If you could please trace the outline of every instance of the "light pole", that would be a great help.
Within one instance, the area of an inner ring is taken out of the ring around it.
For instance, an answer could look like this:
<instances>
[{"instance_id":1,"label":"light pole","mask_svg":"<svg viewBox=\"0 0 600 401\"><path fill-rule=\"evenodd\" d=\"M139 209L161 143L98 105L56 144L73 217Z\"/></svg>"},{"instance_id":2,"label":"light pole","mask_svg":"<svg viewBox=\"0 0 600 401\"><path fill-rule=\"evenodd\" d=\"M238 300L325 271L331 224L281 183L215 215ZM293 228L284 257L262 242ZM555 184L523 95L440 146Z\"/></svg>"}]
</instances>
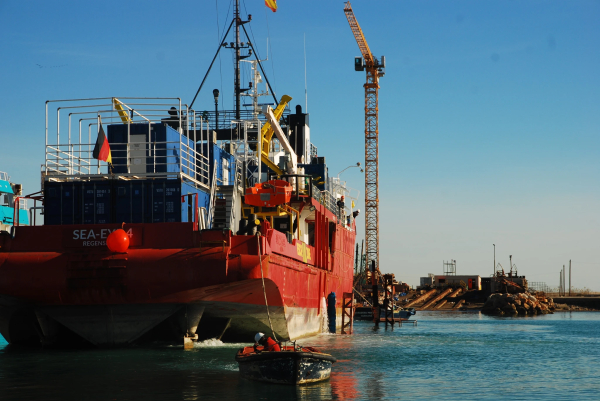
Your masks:
<instances>
[{"instance_id":1,"label":"light pole","mask_svg":"<svg viewBox=\"0 0 600 401\"><path fill-rule=\"evenodd\" d=\"M494 250L494 260L493 273L492 277L495 276L495 270L496 266L495 259L495 244L493 244Z\"/></svg>"},{"instance_id":2,"label":"light pole","mask_svg":"<svg viewBox=\"0 0 600 401\"><path fill-rule=\"evenodd\" d=\"M361 166L361 163L357 161L356 165L352 165L345 168L338 173L336 178L334 181L334 185L335 185L339 188L345 188L345 186L342 186L340 180L339 176L346 170L350 168L356 168L354 167L360 168L360 173L364 172L363 168L359 167ZM336 191L337 193L337 188Z\"/></svg>"},{"instance_id":3,"label":"light pole","mask_svg":"<svg viewBox=\"0 0 600 401\"><path fill-rule=\"evenodd\" d=\"M215 104L215 129L218 129L218 106L219 90L214 88L213 93Z\"/></svg>"},{"instance_id":4,"label":"light pole","mask_svg":"<svg viewBox=\"0 0 600 401\"><path fill-rule=\"evenodd\" d=\"M356 165L352 165L347 167L338 173L337 175L338 183L339 181L339 177L341 173L350 168L356 167L360 167L362 163L358 162L357 161ZM361 167L360 170L361 172L365 172L364 171Z\"/></svg>"},{"instance_id":5,"label":"light pole","mask_svg":"<svg viewBox=\"0 0 600 401\"><path fill-rule=\"evenodd\" d=\"M344 171L350 168L360 168L361 173L365 171L360 167L362 163L358 162L357 161L356 165L351 165L345 168L338 173L336 178L334 179L333 180L335 190L334 191L334 197L337 197L338 192L343 197L347 190L346 185L342 185L339 177ZM351 208L352 210L352 205Z\"/></svg>"}]
</instances>

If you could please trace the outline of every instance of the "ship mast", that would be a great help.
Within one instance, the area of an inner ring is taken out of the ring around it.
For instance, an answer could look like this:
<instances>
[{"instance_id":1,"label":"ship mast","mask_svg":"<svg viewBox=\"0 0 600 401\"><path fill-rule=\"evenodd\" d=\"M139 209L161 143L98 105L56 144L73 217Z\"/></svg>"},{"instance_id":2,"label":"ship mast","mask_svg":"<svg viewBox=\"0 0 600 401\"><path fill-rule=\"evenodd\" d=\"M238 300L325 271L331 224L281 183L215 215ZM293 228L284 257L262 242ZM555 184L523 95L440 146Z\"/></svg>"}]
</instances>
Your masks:
<instances>
[{"instance_id":1,"label":"ship mast","mask_svg":"<svg viewBox=\"0 0 600 401\"><path fill-rule=\"evenodd\" d=\"M236 102L235 104L236 120L240 120L240 55L240 46L239 29L241 21L239 14L239 0L236 0L235 13L235 34L236 38L235 51L236 55L235 60L235 89Z\"/></svg>"},{"instance_id":2,"label":"ship mast","mask_svg":"<svg viewBox=\"0 0 600 401\"><path fill-rule=\"evenodd\" d=\"M234 85L235 101L235 120L241 120L241 105L240 98L242 93L248 91L250 88L241 88L240 69L240 61L247 58L252 54L252 50L250 49L247 55L242 56L240 50L244 48L251 48L250 40L246 43L240 41L240 27L249 22L251 18L250 15L248 20L244 21L241 20L239 10L239 0L236 0L234 12L235 30L235 43L225 44L225 48L231 48L235 49Z\"/></svg>"},{"instance_id":3,"label":"ship mast","mask_svg":"<svg viewBox=\"0 0 600 401\"><path fill-rule=\"evenodd\" d=\"M222 48L235 49L234 80L235 108L235 116L236 120L241 120L241 103L240 98L242 94L251 88L241 88L240 66L240 62L253 54L257 54L246 30L244 25L251 21L252 17L249 13L247 21L243 21L240 16L239 0L235 0L234 17L225 33L209 67L189 107L192 108L196 99L204 84L221 49ZM279 102L274 92L266 75L260 60L257 61L259 66L275 104L278 104ZM226 43L225 39L229 33L235 22L235 42ZM248 42L240 42L240 28L243 30ZM247 55L241 55L241 49L248 49Z\"/></svg>"},{"instance_id":4,"label":"ship mast","mask_svg":"<svg viewBox=\"0 0 600 401\"><path fill-rule=\"evenodd\" d=\"M252 83L251 87L247 93L242 93L241 96L247 96L252 98L252 120L258 120L258 115L262 112L258 102L258 97L265 96L270 94L267 85L266 91L260 92L258 86L258 84L263 82L259 71L258 70L258 64L261 60L241 60L251 64L252 74ZM248 106L245 103L244 106Z\"/></svg>"}]
</instances>

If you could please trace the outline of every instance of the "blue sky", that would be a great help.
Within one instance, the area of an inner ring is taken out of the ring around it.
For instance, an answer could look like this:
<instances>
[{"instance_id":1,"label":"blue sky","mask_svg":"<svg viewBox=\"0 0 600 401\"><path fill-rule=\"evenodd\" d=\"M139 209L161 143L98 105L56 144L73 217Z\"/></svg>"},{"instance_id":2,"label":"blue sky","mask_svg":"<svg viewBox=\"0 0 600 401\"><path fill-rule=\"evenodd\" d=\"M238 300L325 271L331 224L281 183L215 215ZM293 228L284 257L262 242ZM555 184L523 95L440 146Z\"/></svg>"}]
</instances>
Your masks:
<instances>
[{"instance_id":1,"label":"blue sky","mask_svg":"<svg viewBox=\"0 0 600 401\"><path fill-rule=\"evenodd\" d=\"M600 290L600 264L596 255L600 242L600 106L600 29L600 1L433 1L356 1L351 2L374 56L386 55L387 71L380 83L380 268L415 286L426 273L442 273L442 260L457 259L458 274L491 274L494 242L497 260L507 269L509 253L521 274L556 287L561 266L573 260L573 286ZM51 99L142 96L174 96L190 103L217 48L220 32L229 19L230 1L124 1L114 5L88 1L0 1L0 118L0 168L31 192L39 190L39 169L44 160L44 101ZM344 14L342 1L279 1L279 10L272 14L260 0L243 0L242 9L252 14L251 33L262 58L267 56L267 36L271 47L265 67L278 96L290 94L293 104L304 104L304 43L306 39L306 70L312 139L334 174L364 158L364 74L353 71L353 58L360 54ZM195 105L199 109L213 107L212 88L220 88L225 108L233 108L231 54L224 50ZM364 194L363 177L357 169L346 170L341 177Z\"/></svg>"}]
</instances>

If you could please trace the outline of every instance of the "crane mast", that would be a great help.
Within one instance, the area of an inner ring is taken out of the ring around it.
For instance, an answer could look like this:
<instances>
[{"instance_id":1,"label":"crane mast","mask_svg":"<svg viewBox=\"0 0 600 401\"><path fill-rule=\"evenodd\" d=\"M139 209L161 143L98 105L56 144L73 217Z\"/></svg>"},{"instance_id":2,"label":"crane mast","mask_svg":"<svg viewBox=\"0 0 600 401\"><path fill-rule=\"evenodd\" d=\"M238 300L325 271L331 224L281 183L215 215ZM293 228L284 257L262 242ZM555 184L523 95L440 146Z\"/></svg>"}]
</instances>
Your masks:
<instances>
[{"instance_id":1,"label":"crane mast","mask_svg":"<svg viewBox=\"0 0 600 401\"><path fill-rule=\"evenodd\" d=\"M379 60L373 56L358 22L353 12L350 2L345 3L344 11L361 53L362 57L355 58L355 71L366 71L365 96L365 231L366 253L366 266L369 267L375 264L375 268L379 268L379 218L378 177L378 101L379 79L385 75L385 59L384 55Z\"/></svg>"}]
</instances>

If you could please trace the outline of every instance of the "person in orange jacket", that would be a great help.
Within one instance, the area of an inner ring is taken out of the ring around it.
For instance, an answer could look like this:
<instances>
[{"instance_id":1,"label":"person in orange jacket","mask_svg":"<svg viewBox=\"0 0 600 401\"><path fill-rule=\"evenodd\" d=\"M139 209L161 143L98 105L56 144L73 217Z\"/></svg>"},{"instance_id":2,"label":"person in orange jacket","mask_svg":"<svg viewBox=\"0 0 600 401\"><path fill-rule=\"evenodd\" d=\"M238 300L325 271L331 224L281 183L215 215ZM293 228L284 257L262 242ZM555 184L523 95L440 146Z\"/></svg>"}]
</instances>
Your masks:
<instances>
[{"instance_id":1,"label":"person in orange jacket","mask_svg":"<svg viewBox=\"0 0 600 401\"><path fill-rule=\"evenodd\" d=\"M265 351L281 351L279 344L274 340L270 337L266 337L263 333L260 332L255 335L255 343L254 347L256 351L258 345L262 345Z\"/></svg>"}]
</instances>

